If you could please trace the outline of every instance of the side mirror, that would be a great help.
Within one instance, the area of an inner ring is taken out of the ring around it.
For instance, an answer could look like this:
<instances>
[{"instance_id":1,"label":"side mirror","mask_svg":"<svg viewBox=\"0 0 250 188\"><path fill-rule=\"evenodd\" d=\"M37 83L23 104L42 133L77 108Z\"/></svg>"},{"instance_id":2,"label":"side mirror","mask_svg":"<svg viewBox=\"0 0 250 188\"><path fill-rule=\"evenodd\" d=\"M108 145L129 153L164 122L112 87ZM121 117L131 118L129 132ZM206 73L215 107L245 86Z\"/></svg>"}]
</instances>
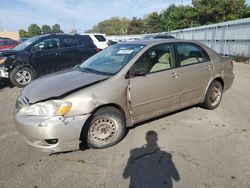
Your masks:
<instances>
[{"instance_id":1,"label":"side mirror","mask_svg":"<svg viewBox=\"0 0 250 188\"><path fill-rule=\"evenodd\" d=\"M146 76L146 75L145 71L137 70L134 71L130 73L131 76L129 77L139 77Z\"/></svg>"}]
</instances>

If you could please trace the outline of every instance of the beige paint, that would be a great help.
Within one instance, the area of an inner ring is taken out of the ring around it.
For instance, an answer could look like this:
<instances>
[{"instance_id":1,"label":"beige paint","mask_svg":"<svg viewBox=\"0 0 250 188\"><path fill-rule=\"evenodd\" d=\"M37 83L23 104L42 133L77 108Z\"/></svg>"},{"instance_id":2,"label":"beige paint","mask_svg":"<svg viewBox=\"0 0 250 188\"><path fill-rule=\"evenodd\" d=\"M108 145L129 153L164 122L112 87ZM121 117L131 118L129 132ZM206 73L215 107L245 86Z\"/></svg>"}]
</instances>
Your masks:
<instances>
[{"instance_id":1,"label":"beige paint","mask_svg":"<svg viewBox=\"0 0 250 188\"><path fill-rule=\"evenodd\" d=\"M6 31L0 31L0 37L5 37L10 38L16 40L20 39L19 38L19 33L18 32Z\"/></svg>"}]
</instances>

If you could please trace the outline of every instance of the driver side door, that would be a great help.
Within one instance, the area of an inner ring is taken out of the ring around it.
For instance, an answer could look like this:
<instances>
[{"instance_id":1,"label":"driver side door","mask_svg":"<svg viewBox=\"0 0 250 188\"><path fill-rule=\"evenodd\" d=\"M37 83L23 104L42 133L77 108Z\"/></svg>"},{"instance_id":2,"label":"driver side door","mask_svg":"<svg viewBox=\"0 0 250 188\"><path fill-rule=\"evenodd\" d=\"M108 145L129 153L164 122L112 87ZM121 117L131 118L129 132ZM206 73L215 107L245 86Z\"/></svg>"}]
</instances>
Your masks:
<instances>
[{"instance_id":1,"label":"driver side door","mask_svg":"<svg viewBox=\"0 0 250 188\"><path fill-rule=\"evenodd\" d=\"M176 65L174 56L174 52L172 44L166 43L167 44L162 44L152 47L143 54L135 63L130 70L130 81L128 89L129 97L130 97L129 101L131 109L132 114L132 118L135 123L140 121L160 115L178 108L180 99L180 80L178 76L178 70L176 69Z\"/></svg>"}]
</instances>

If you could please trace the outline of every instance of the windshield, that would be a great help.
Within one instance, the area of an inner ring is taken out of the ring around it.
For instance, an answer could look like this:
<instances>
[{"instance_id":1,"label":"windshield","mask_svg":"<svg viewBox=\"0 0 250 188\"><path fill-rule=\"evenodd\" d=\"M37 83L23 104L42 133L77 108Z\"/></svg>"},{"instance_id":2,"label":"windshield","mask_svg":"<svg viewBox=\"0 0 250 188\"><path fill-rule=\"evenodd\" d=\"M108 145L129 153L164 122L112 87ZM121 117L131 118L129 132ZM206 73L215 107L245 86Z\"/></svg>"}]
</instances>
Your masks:
<instances>
[{"instance_id":1,"label":"windshield","mask_svg":"<svg viewBox=\"0 0 250 188\"><path fill-rule=\"evenodd\" d=\"M79 68L83 71L91 72L99 74L112 75L116 74L119 70L127 64L144 46L145 45L133 44L116 44L114 45L109 47L103 50L90 58L81 64Z\"/></svg>"},{"instance_id":2,"label":"windshield","mask_svg":"<svg viewBox=\"0 0 250 188\"><path fill-rule=\"evenodd\" d=\"M31 38L21 43L14 48L12 49L19 51L24 49L31 44L41 38L41 36L38 36Z\"/></svg>"}]
</instances>

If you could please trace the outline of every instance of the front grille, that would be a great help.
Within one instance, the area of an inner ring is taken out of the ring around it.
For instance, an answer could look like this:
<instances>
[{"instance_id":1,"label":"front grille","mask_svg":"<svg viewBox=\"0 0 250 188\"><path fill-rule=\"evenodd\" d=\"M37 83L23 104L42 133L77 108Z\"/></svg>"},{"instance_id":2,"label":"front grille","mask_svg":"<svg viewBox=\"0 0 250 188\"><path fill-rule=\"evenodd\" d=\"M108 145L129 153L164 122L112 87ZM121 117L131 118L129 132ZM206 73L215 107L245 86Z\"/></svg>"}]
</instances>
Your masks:
<instances>
[{"instance_id":1,"label":"front grille","mask_svg":"<svg viewBox=\"0 0 250 188\"><path fill-rule=\"evenodd\" d=\"M20 111L23 107L28 106L29 106L29 102L28 101L25 97L20 96L17 98L16 105L16 112Z\"/></svg>"}]
</instances>

